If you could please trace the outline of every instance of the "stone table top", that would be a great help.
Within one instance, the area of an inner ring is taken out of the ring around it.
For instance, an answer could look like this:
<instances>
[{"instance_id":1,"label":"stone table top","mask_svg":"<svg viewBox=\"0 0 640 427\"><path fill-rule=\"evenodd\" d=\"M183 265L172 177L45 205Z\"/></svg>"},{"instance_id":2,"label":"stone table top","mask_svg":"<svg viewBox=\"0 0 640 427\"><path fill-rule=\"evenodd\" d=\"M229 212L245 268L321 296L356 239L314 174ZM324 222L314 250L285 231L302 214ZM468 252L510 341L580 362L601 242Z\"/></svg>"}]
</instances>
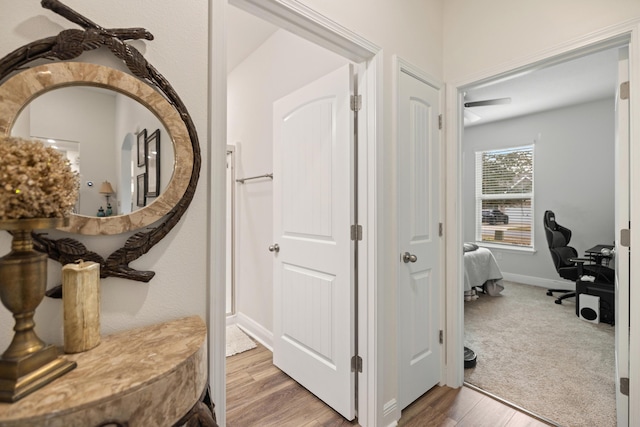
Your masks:
<instances>
[{"instance_id":1,"label":"stone table top","mask_svg":"<svg viewBox=\"0 0 640 427\"><path fill-rule=\"evenodd\" d=\"M101 343L93 349L82 353L67 355L63 357L77 362L77 368L29 395L14 403L0 403L0 426L96 426L107 421L128 422L130 427L138 425L171 425L185 415L198 400L207 384L207 367L206 326L200 317L194 316L126 331L103 337Z\"/></svg>"}]
</instances>

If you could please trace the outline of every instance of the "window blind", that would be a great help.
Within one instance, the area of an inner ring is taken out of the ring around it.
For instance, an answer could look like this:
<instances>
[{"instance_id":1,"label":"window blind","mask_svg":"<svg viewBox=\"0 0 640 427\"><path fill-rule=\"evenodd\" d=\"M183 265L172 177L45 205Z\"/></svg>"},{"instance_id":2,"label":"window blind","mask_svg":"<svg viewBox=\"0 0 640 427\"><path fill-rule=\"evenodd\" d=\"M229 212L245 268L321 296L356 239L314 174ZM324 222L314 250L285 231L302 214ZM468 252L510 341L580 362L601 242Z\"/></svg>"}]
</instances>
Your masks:
<instances>
[{"instance_id":1,"label":"window blind","mask_svg":"<svg viewBox=\"0 0 640 427\"><path fill-rule=\"evenodd\" d=\"M532 247L533 222L533 145L515 148L476 152L476 241L527 247Z\"/></svg>"}]
</instances>

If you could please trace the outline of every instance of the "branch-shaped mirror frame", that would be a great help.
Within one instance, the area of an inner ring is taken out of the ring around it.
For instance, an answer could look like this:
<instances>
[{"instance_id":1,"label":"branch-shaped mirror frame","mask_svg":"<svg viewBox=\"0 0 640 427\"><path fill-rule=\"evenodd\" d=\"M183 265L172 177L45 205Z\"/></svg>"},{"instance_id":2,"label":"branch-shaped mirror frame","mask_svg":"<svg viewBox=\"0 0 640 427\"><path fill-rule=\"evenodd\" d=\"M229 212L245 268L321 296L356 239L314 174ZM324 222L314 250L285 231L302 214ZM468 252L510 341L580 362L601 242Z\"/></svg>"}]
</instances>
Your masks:
<instances>
[{"instance_id":1,"label":"branch-shaped mirror frame","mask_svg":"<svg viewBox=\"0 0 640 427\"><path fill-rule=\"evenodd\" d=\"M75 262L79 258L100 263L100 277L117 277L144 282L150 281L156 273L152 271L140 271L129 267L129 263L144 255L168 233L180 220L194 197L201 166L200 149L196 129L185 106L171 85L143 56L137 49L123 41L140 39L153 40L153 35L143 28L107 29L99 26L57 0L42 0L41 5L83 28L83 30L73 29L61 31L58 35L38 40L17 49L0 59L0 84L8 82L8 77L21 70L36 60L69 61L88 51L104 47L123 62L134 76L119 72L123 75L149 85L149 90L158 95L161 100L156 99L150 103L156 105L167 103L172 107L177 120L165 119L169 117L151 108L161 118L173 137L182 133L191 141L187 154L187 165L192 165L188 182L185 177L186 189L183 185L173 194L182 195L172 206L167 206L166 215L154 219L163 220L158 226L139 231L127 239L123 247L110 254L106 259L89 249L82 243L72 238L52 239L41 233L33 233L35 249L48 254L49 258L64 264ZM90 226L80 221L85 229L92 229L91 224L97 224L98 232L83 232L78 224L62 230L87 234L116 234L111 232L99 232L101 222L105 218L89 218ZM86 84L111 88L130 95L125 89L114 88L111 81L103 82L87 79ZM94 64L65 63L69 67L80 66L101 67ZM11 124L6 122L3 131L7 136L11 129ZM150 108L147 98L133 97ZM59 287L48 293L49 296L59 296ZM135 222L130 224L131 230L137 229ZM176 165L180 156L178 148L176 155ZM11 117L9 123L16 118ZM116 232L129 231L125 229ZM181 173L177 165L176 170Z\"/></svg>"}]
</instances>

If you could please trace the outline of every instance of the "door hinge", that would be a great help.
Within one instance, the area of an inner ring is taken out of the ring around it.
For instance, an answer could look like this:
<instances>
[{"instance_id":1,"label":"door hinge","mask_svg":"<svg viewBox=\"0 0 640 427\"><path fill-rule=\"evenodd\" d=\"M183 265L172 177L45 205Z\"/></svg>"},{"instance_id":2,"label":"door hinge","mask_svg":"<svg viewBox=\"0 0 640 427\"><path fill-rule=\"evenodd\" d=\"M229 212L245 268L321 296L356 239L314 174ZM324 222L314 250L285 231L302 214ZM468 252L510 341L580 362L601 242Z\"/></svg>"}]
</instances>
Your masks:
<instances>
[{"instance_id":1,"label":"door hinge","mask_svg":"<svg viewBox=\"0 0 640 427\"><path fill-rule=\"evenodd\" d=\"M442 237L443 235L444 230L443 228L443 224L441 221L439 224L439 229L438 234L439 232L439 237Z\"/></svg>"},{"instance_id":2,"label":"door hinge","mask_svg":"<svg viewBox=\"0 0 640 427\"><path fill-rule=\"evenodd\" d=\"M444 332L445 331L441 330L439 332L439 343L442 344L444 343Z\"/></svg>"},{"instance_id":3,"label":"door hinge","mask_svg":"<svg viewBox=\"0 0 640 427\"><path fill-rule=\"evenodd\" d=\"M626 247L630 247L630 229L621 229L620 232L620 245Z\"/></svg>"},{"instance_id":4,"label":"door hinge","mask_svg":"<svg viewBox=\"0 0 640 427\"><path fill-rule=\"evenodd\" d=\"M351 100L350 102L352 111L360 111L362 107L362 95L351 95Z\"/></svg>"},{"instance_id":5,"label":"door hinge","mask_svg":"<svg viewBox=\"0 0 640 427\"><path fill-rule=\"evenodd\" d=\"M629 378L620 377L620 393L626 396L629 396Z\"/></svg>"},{"instance_id":6,"label":"door hinge","mask_svg":"<svg viewBox=\"0 0 640 427\"><path fill-rule=\"evenodd\" d=\"M620 84L620 99L625 100L629 99L630 95L630 85L629 81L627 81Z\"/></svg>"},{"instance_id":7,"label":"door hinge","mask_svg":"<svg viewBox=\"0 0 640 427\"><path fill-rule=\"evenodd\" d=\"M351 362L351 371L353 372L357 372L362 373L363 369L363 361L361 357L357 355L352 357Z\"/></svg>"},{"instance_id":8,"label":"door hinge","mask_svg":"<svg viewBox=\"0 0 640 427\"><path fill-rule=\"evenodd\" d=\"M356 240L361 242L363 234L363 229L361 225L351 225L351 240L356 241Z\"/></svg>"},{"instance_id":9,"label":"door hinge","mask_svg":"<svg viewBox=\"0 0 640 427\"><path fill-rule=\"evenodd\" d=\"M438 128L440 131L443 127L443 118L442 114L439 114L438 119Z\"/></svg>"}]
</instances>

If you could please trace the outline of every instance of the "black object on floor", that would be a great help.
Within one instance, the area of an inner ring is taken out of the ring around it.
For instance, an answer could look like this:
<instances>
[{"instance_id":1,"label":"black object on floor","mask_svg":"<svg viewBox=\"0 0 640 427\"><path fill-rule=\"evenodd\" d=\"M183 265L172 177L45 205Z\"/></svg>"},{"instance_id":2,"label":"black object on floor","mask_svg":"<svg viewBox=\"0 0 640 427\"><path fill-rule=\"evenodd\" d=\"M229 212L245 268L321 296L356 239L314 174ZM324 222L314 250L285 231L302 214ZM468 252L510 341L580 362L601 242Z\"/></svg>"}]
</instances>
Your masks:
<instances>
[{"instance_id":1,"label":"black object on floor","mask_svg":"<svg viewBox=\"0 0 640 427\"><path fill-rule=\"evenodd\" d=\"M593 318L587 319L590 320L596 318L601 322L615 325L615 290L614 285L610 284L593 282L578 280L576 283L576 314L579 318L584 304L581 298L584 295L591 295L599 298L599 307L596 307L596 311Z\"/></svg>"},{"instance_id":2,"label":"black object on floor","mask_svg":"<svg viewBox=\"0 0 640 427\"><path fill-rule=\"evenodd\" d=\"M472 368L476 366L477 358L477 356L475 352L467 347L464 347L464 367L465 369Z\"/></svg>"}]
</instances>

